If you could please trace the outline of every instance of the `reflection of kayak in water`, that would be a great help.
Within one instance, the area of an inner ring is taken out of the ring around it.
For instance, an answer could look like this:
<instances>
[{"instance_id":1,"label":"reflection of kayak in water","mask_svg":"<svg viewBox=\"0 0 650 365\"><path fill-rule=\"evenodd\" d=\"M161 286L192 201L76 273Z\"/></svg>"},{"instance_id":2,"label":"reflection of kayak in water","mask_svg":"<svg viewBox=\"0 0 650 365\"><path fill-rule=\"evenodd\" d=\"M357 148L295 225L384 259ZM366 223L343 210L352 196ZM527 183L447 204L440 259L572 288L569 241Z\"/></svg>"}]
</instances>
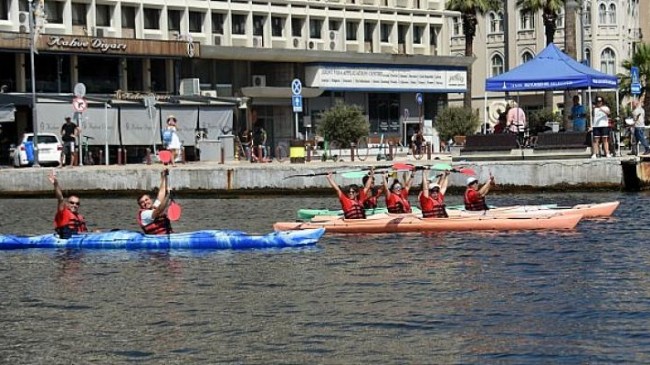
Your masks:
<instances>
[{"instance_id":1,"label":"reflection of kayak in water","mask_svg":"<svg viewBox=\"0 0 650 365\"><path fill-rule=\"evenodd\" d=\"M423 219L410 214L380 214L367 219L350 219L326 217L321 221L315 219L309 222L279 222L274 225L274 229L279 231L321 228L325 228L328 233L386 233L409 232L433 232L495 230L497 231L518 230L570 229L575 227L582 217L580 214L564 215L560 214L541 217L499 217L485 216L467 217L435 218Z\"/></svg>"},{"instance_id":2,"label":"reflection of kayak in water","mask_svg":"<svg viewBox=\"0 0 650 365\"><path fill-rule=\"evenodd\" d=\"M148 235L138 232L121 230L108 232L74 235L69 239L60 239L54 234L34 236L0 235L0 249L55 248L104 249L240 249L297 247L315 244L325 232L322 228L310 230L291 232L275 232L264 235L248 235L240 231L226 230L207 230L183 233L175 233L167 235Z\"/></svg>"}]
</instances>

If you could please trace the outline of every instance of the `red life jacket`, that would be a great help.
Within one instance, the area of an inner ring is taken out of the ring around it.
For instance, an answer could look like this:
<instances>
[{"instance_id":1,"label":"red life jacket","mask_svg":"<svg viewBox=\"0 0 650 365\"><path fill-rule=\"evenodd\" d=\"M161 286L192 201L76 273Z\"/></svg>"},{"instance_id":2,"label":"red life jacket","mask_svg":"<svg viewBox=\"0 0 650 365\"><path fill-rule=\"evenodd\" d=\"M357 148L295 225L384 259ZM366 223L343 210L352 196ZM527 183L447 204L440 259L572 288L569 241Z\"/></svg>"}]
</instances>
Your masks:
<instances>
[{"instance_id":1,"label":"red life jacket","mask_svg":"<svg viewBox=\"0 0 650 365\"><path fill-rule=\"evenodd\" d=\"M55 230L61 239L68 239L74 234L85 232L87 232L87 228L86 223L84 218L81 214L73 213L67 206L62 210L56 212L54 223Z\"/></svg>"},{"instance_id":2,"label":"red life jacket","mask_svg":"<svg viewBox=\"0 0 650 365\"><path fill-rule=\"evenodd\" d=\"M357 199L352 199L342 194L339 197L342 207L345 219L366 219L365 210L363 206Z\"/></svg>"},{"instance_id":3,"label":"red life jacket","mask_svg":"<svg viewBox=\"0 0 650 365\"><path fill-rule=\"evenodd\" d=\"M424 197L421 192L420 200L422 211L423 218L448 218L448 215L446 211L446 206L443 199L435 200L432 196ZM428 204L424 204L421 199L427 199Z\"/></svg>"},{"instance_id":4,"label":"red life jacket","mask_svg":"<svg viewBox=\"0 0 650 365\"><path fill-rule=\"evenodd\" d=\"M137 216L138 223L143 230L145 234L160 235L168 234L173 232L171 227L171 223L165 214L163 214L158 217L152 222L147 225L143 225L141 216L142 212L149 210L147 209L140 209Z\"/></svg>"},{"instance_id":5,"label":"red life jacket","mask_svg":"<svg viewBox=\"0 0 650 365\"><path fill-rule=\"evenodd\" d=\"M389 213L410 213L411 211L410 203L400 195L394 193L390 193L390 198L387 197L386 201L387 209Z\"/></svg>"},{"instance_id":6,"label":"red life jacket","mask_svg":"<svg viewBox=\"0 0 650 365\"><path fill-rule=\"evenodd\" d=\"M477 200L472 202L470 201L468 195L470 191L472 191L473 190L468 188L465 192L464 197L465 210L470 211L479 211L488 210L488 207L485 201L485 197L479 197L481 198ZM480 193L476 192L477 196Z\"/></svg>"}]
</instances>

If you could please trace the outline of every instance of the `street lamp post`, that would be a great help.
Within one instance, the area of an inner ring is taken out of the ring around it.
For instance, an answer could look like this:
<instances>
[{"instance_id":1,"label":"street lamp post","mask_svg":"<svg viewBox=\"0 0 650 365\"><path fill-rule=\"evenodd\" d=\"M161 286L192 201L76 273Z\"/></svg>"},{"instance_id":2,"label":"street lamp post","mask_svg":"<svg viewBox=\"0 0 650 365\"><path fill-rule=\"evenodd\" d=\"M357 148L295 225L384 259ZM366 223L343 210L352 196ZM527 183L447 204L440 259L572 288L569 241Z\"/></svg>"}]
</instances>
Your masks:
<instances>
[{"instance_id":1,"label":"street lamp post","mask_svg":"<svg viewBox=\"0 0 650 365\"><path fill-rule=\"evenodd\" d=\"M33 167L40 167L39 161L38 138L38 132L37 107L36 103L37 101L35 75L35 58L36 26L34 6L33 0L28 0L29 6L30 39L30 60L32 104L32 120L34 136L33 138L34 158Z\"/></svg>"}]
</instances>

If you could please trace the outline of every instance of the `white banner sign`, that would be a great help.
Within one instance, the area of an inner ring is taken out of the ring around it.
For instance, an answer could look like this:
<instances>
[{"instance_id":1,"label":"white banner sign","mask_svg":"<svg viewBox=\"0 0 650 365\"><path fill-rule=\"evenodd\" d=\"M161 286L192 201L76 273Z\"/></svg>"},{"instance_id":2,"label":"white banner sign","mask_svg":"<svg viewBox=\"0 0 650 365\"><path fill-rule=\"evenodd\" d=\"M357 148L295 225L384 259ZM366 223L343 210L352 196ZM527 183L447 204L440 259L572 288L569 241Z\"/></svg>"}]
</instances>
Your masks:
<instances>
[{"instance_id":1,"label":"white banner sign","mask_svg":"<svg viewBox=\"0 0 650 365\"><path fill-rule=\"evenodd\" d=\"M161 110L162 116L162 129L166 128L166 121L169 115L174 115L177 121L176 127L179 138L183 146L195 146L195 135L197 126L198 110L198 106L193 106L189 108L173 107L164 106Z\"/></svg>"},{"instance_id":2,"label":"white banner sign","mask_svg":"<svg viewBox=\"0 0 650 365\"><path fill-rule=\"evenodd\" d=\"M122 141L123 145L144 145L161 144L159 116L159 110L154 108L153 118L150 119L146 108L137 106L133 107L122 107L120 109Z\"/></svg>"},{"instance_id":3,"label":"white banner sign","mask_svg":"<svg viewBox=\"0 0 650 365\"><path fill-rule=\"evenodd\" d=\"M91 105L87 111L82 114L78 125L81 129L81 135L91 137L87 139L89 145L104 145L106 140L106 134L108 134L108 143L114 145L119 144L119 139L117 125L117 110L114 108L106 110L102 107ZM73 117L74 113L69 103L37 103L38 129L39 133L52 133L61 136L61 128L65 122L65 117Z\"/></svg>"},{"instance_id":4,"label":"white banner sign","mask_svg":"<svg viewBox=\"0 0 650 365\"><path fill-rule=\"evenodd\" d=\"M233 109L220 109L200 107L199 118L199 127L207 130L207 139L216 139L225 132L230 132L227 134L232 134L233 122Z\"/></svg>"},{"instance_id":5,"label":"white banner sign","mask_svg":"<svg viewBox=\"0 0 650 365\"><path fill-rule=\"evenodd\" d=\"M376 91L443 92L465 92L467 84L467 75L465 70L437 70L420 68L360 67L328 65L320 65L316 66L307 66L305 70L307 85L313 87L341 90Z\"/></svg>"}]
</instances>

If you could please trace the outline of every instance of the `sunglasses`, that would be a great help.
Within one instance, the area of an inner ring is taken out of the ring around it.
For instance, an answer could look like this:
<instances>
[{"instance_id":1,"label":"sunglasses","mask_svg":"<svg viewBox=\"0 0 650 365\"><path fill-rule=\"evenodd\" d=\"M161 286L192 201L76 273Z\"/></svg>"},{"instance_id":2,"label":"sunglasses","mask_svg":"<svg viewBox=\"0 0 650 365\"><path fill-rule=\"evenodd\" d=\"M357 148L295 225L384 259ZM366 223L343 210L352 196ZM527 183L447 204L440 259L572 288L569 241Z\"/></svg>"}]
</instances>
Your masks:
<instances>
[{"instance_id":1,"label":"sunglasses","mask_svg":"<svg viewBox=\"0 0 650 365\"><path fill-rule=\"evenodd\" d=\"M80 202L78 201L70 201L68 202L71 206L72 205L80 206Z\"/></svg>"},{"instance_id":2,"label":"sunglasses","mask_svg":"<svg viewBox=\"0 0 650 365\"><path fill-rule=\"evenodd\" d=\"M357 191L355 190L351 190L347 193L350 194L357 194Z\"/></svg>"}]
</instances>

